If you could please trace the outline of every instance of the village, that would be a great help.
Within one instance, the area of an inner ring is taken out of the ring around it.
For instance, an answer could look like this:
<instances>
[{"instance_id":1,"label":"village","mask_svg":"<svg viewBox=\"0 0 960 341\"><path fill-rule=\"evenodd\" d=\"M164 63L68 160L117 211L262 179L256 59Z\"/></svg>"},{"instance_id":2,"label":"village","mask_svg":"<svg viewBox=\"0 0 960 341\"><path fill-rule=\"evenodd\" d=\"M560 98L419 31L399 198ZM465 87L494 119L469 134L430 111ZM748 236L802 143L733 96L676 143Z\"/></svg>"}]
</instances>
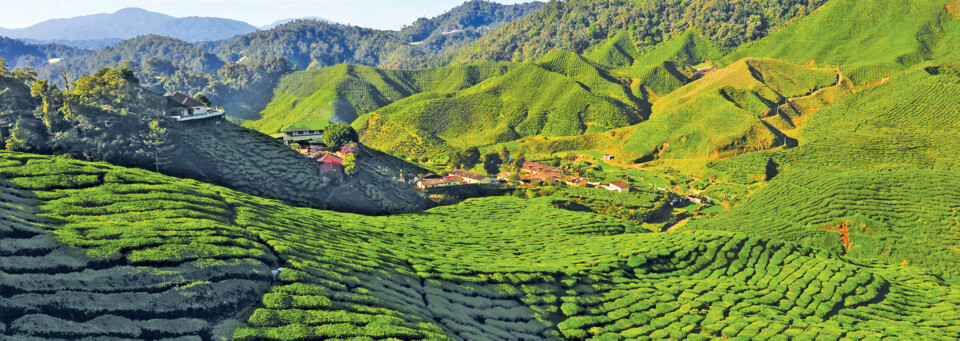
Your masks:
<instances>
[{"instance_id":1,"label":"village","mask_svg":"<svg viewBox=\"0 0 960 341\"><path fill-rule=\"evenodd\" d=\"M452 168L443 172L422 174L406 174L396 180L408 183L428 194L440 192L445 188L475 187L496 188L512 188L558 186L597 188L620 193L627 193L638 190L656 190L670 193L670 205L677 207L690 203L706 205L712 204L711 199L690 194L681 196L661 187L650 187L636 186L627 181L617 180L606 182L592 181L578 173L570 174L569 169L530 161L523 161L511 170L502 171L495 175L485 175L468 170ZM323 141L324 133L331 123L326 121L304 121L287 125L271 137L300 153L304 157L317 162L321 174L345 172L344 160L345 156L343 149L327 147ZM167 97L169 116L180 122L225 116L224 110L178 92ZM604 155L602 160L609 161L614 159L614 155Z\"/></svg>"}]
</instances>

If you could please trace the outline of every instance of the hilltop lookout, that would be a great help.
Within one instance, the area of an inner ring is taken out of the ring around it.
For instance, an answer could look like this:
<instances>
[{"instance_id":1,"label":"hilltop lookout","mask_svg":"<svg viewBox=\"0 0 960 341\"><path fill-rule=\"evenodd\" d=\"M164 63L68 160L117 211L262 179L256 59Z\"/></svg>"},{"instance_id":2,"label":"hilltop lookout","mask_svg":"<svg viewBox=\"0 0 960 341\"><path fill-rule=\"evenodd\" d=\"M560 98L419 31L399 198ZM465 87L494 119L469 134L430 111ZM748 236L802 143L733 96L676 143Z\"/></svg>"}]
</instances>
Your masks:
<instances>
[{"instance_id":1,"label":"hilltop lookout","mask_svg":"<svg viewBox=\"0 0 960 341\"><path fill-rule=\"evenodd\" d=\"M178 92L166 97L167 101L167 106L166 111L169 116L176 119L181 122L184 121L202 119L220 116L226 114L223 110L217 107L210 108L204 103Z\"/></svg>"}]
</instances>

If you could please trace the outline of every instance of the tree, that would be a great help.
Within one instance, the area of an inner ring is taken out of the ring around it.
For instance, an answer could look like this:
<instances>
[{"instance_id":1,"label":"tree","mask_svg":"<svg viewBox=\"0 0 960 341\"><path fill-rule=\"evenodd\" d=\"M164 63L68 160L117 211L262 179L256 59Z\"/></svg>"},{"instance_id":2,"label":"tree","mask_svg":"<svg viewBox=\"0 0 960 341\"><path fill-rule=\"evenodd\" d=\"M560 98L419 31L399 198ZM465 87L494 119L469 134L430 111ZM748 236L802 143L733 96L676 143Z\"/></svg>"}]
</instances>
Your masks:
<instances>
[{"instance_id":1,"label":"tree","mask_svg":"<svg viewBox=\"0 0 960 341\"><path fill-rule=\"evenodd\" d=\"M558 156L554 156L552 160L552 166L557 167L561 166L562 162L562 159Z\"/></svg>"},{"instance_id":2,"label":"tree","mask_svg":"<svg viewBox=\"0 0 960 341\"><path fill-rule=\"evenodd\" d=\"M482 161L481 158L481 154L478 148L474 146L467 149L462 152L461 156L461 160L464 168L471 169Z\"/></svg>"},{"instance_id":3,"label":"tree","mask_svg":"<svg viewBox=\"0 0 960 341\"><path fill-rule=\"evenodd\" d=\"M526 163L526 159L524 155L520 153L515 159L513 165L514 169L518 171L522 168L523 164Z\"/></svg>"},{"instance_id":4,"label":"tree","mask_svg":"<svg viewBox=\"0 0 960 341\"><path fill-rule=\"evenodd\" d=\"M460 168L463 164L461 157L461 153L454 152L450 157L448 162L448 166L452 168Z\"/></svg>"},{"instance_id":5,"label":"tree","mask_svg":"<svg viewBox=\"0 0 960 341\"><path fill-rule=\"evenodd\" d=\"M34 68L30 67L26 67L24 68L18 68L13 71L13 76L22 82L27 84L31 84L37 80L38 73Z\"/></svg>"},{"instance_id":6,"label":"tree","mask_svg":"<svg viewBox=\"0 0 960 341\"><path fill-rule=\"evenodd\" d=\"M7 64L5 60L6 59L0 58L0 76L8 76L9 74L9 72Z\"/></svg>"},{"instance_id":7,"label":"tree","mask_svg":"<svg viewBox=\"0 0 960 341\"><path fill-rule=\"evenodd\" d=\"M359 137L357 132L350 125L343 123L336 123L327 127L323 135L323 142L327 147L338 148L348 143L359 142Z\"/></svg>"},{"instance_id":8,"label":"tree","mask_svg":"<svg viewBox=\"0 0 960 341\"><path fill-rule=\"evenodd\" d=\"M495 174L499 173L499 167L503 162L503 161L498 153L493 152L483 156L482 164L483 162L483 167L487 174Z\"/></svg>"},{"instance_id":9,"label":"tree","mask_svg":"<svg viewBox=\"0 0 960 341\"><path fill-rule=\"evenodd\" d=\"M510 153L508 149L504 146L503 146L499 149L498 153L502 163L506 163L510 161Z\"/></svg>"},{"instance_id":10,"label":"tree","mask_svg":"<svg viewBox=\"0 0 960 341\"><path fill-rule=\"evenodd\" d=\"M15 124L10 133L10 137L6 142L5 148L12 151L35 152L42 150L46 144L46 140L43 135L43 130L38 120L20 118Z\"/></svg>"},{"instance_id":11,"label":"tree","mask_svg":"<svg viewBox=\"0 0 960 341\"><path fill-rule=\"evenodd\" d=\"M144 148L141 152L148 155L154 159L155 167L155 171L159 173L161 166L166 163L166 155L173 147L167 142L168 132L166 128L162 127L159 121L153 121L148 124L148 131L141 134L142 141Z\"/></svg>"},{"instance_id":12,"label":"tree","mask_svg":"<svg viewBox=\"0 0 960 341\"><path fill-rule=\"evenodd\" d=\"M205 104L205 105L209 107L213 105L210 99L202 93L197 92L194 96L194 99Z\"/></svg>"}]
</instances>

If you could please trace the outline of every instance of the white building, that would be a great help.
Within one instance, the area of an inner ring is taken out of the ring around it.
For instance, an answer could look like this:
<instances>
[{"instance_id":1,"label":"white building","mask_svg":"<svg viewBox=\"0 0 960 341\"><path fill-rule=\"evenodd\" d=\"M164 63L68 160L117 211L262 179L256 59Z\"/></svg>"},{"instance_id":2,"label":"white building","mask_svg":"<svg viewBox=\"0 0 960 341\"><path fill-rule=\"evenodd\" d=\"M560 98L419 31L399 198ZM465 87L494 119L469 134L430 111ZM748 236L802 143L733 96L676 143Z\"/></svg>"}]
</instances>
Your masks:
<instances>
[{"instance_id":1,"label":"white building","mask_svg":"<svg viewBox=\"0 0 960 341\"><path fill-rule=\"evenodd\" d=\"M167 96L167 107L166 111L167 115L180 121L184 121L208 118L224 115L224 111L217 108L210 108L204 103L176 91L173 95Z\"/></svg>"}]
</instances>

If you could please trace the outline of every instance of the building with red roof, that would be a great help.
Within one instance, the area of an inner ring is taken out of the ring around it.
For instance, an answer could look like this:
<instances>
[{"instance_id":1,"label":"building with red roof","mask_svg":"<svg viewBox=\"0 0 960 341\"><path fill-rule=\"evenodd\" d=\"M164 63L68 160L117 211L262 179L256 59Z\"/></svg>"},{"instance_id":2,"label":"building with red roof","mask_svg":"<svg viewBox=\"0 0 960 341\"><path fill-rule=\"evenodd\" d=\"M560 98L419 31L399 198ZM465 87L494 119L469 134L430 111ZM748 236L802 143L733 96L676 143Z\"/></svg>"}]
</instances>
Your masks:
<instances>
[{"instance_id":1,"label":"building with red roof","mask_svg":"<svg viewBox=\"0 0 960 341\"><path fill-rule=\"evenodd\" d=\"M320 157L317 161L320 165L321 173L326 173L330 171L337 171L342 172L344 171L343 164L343 159L339 157L334 154L327 153Z\"/></svg>"}]
</instances>

